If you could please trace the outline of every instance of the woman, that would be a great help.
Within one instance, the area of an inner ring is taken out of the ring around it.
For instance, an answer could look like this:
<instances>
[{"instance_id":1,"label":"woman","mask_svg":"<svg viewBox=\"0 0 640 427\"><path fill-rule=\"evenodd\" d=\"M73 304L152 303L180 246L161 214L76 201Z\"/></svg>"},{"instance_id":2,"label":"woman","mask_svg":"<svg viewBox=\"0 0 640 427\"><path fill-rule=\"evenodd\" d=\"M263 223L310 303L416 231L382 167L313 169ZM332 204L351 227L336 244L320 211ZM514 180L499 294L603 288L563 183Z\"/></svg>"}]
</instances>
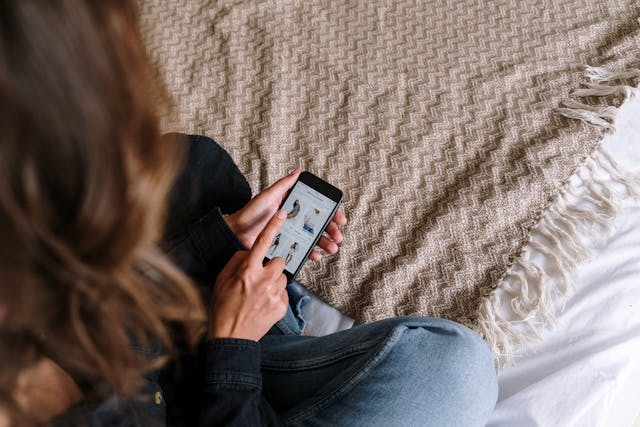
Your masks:
<instances>
[{"instance_id":1,"label":"woman","mask_svg":"<svg viewBox=\"0 0 640 427\"><path fill-rule=\"evenodd\" d=\"M295 171L249 201L250 191L229 156L208 138L159 135L157 108L166 107L166 99L149 68L137 29L134 1L11 0L0 3L0 152L0 425L203 425L484 425L498 393L491 356L482 339L461 325L433 318L397 318L360 326L325 337L303 337L305 295L286 286L283 260L277 257L263 266L262 261L287 214L277 208L299 174ZM338 227L347 221L338 213L319 246L334 254L342 237ZM186 168L176 179L186 146Z\"/></svg>"},{"instance_id":2,"label":"woman","mask_svg":"<svg viewBox=\"0 0 640 427\"><path fill-rule=\"evenodd\" d=\"M272 256L273 254L277 249L280 243L281 233L278 233L275 237L273 242L270 247L268 253L269 256Z\"/></svg>"},{"instance_id":3,"label":"woman","mask_svg":"<svg viewBox=\"0 0 640 427\"><path fill-rule=\"evenodd\" d=\"M287 213L287 219L291 219L296 217L300 211L300 204L299 200L295 200L293 204L293 206L290 212Z\"/></svg>"},{"instance_id":4,"label":"woman","mask_svg":"<svg viewBox=\"0 0 640 427\"><path fill-rule=\"evenodd\" d=\"M293 256L293 254L297 251L298 243L299 242L294 242L290 247L289 251L286 256L285 259L285 265L288 265L291 260L292 260Z\"/></svg>"}]
</instances>

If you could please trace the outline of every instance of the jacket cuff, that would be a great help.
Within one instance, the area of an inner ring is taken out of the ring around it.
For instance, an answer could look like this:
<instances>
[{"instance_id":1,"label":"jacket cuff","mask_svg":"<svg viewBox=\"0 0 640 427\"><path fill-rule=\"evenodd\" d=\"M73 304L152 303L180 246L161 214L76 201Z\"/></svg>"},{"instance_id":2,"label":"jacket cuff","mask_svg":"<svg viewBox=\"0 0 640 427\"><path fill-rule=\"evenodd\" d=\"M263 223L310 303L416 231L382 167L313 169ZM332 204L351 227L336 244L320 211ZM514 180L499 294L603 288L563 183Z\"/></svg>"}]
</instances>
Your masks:
<instances>
[{"instance_id":1,"label":"jacket cuff","mask_svg":"<svg viewBox=\"0 0 640 427\"><path fill-rule=\"evenodd\" d=\"M261 347L259 342L249 340L232 338L224 338L207 341L206 360L206 385L211 386L224 386L236 388L252 388L261 390L262 385L261 362Z\"/></svg>"},{"instance_id":2,"label":"jacket cuff","mask_svg":"<svg viewBox=\"0 0 640 427\"><path fill-rule=\"evenodd\" d=\"M229 259L237 250L247 250L244 246L227 225L221 212L220 208L214 208L194 224L189 231L189 236L194 245L197 250L199 257L207 264L219 261L221 259ZM213 235L217 239L212 239Z\"/></svg>"}]
</instances>

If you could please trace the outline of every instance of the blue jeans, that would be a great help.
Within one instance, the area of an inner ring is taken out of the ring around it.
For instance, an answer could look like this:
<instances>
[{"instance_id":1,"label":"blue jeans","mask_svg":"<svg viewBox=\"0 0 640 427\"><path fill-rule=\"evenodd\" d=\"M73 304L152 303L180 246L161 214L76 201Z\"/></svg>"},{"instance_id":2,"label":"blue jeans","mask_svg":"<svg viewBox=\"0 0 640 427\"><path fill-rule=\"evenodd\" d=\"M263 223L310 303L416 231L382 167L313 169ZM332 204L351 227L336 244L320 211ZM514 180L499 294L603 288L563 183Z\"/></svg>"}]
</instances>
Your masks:
<instances>
[{"instance_id":1,"label":"blue jeans","mask_svg":"<svg viewBox=\"0 0 640 427\"><path fill-rule=\"evenodd\" d=\"M353 327L344 331L321 337L303 336L305 296L289 284L290 307L286 314L261 341L262 357L263 395L288 426L452 426L469 427L485 425L497 399L497 381L492 356L487 346L479 336L464 326L447 320L422 317L399 317ZM167 235L180 235L184 226L216 205L231 213L247 202L251 191L231 158L212 140L202 137L189 137L190 151L186 172L179 180L173 195ZM202 284L203 298L208 302L211 284L219 266L196 269L191 254L186 253L179 264L197 281ZM190 410L187 401L182 412L173 414L173 418L187 423ZM174 394L188 396L188 391L198 383L186 381ZM189 361L182 364L180 378L188 377L188 368L198 362Z\"/></svg>"},{"instance_id":2,"label":"blue jeans","mask_svg":"<svg viewBox=\"0 0 640 427\"><path fill-rule=\"evenodd\" d=\"M459 426L463 427L484 426L495 405L498 391L496 374L491 353L482 339L475 333L462 325L443 319L423 317L399 317L357 326L347 330L322 337L299 336L301 323L294 312L298 295L290 293L294 307L262 340L263 394L289 426Z\"/></svg>"}]
</instances>

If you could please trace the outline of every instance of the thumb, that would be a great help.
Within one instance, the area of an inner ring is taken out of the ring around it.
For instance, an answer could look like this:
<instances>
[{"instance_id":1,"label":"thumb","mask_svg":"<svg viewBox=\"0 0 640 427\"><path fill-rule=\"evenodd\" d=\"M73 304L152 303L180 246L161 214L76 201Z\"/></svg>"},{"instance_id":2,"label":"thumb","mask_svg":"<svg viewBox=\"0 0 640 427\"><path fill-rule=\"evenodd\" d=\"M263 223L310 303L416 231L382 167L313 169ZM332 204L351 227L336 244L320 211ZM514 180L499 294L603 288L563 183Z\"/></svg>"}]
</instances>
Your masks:
<instances>
[{"instance_id":1,"label":"thumb","mask_svg":"<svg viewBox=\"0 0 640 427\"><path fill-rule=\"evenodd\" d=\"M295 168L292 172L285 176L281 178L269 187L265 192L276 194L282 199L285 195L293 186L297 180L301 172L300 168Z\"/></svg>"}]
</instances>

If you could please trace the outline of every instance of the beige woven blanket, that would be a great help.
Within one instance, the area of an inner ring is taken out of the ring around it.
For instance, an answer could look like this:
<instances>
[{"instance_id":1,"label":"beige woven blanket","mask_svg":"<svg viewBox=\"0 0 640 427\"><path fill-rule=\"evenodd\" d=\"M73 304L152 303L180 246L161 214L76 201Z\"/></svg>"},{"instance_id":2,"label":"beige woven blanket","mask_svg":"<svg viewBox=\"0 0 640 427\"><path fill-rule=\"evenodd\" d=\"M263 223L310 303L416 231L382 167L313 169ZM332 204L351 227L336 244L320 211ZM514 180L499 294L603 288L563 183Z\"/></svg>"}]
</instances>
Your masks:
<instances>
[{"instance_id":1,"label":"beige woven blanket","mask_svg":"<svg viewBox=\"0 0 640 427\"><path fill-rule=\"evenodd\" d=\"M639 56L639 5L637 1L520 0L415 1L401 0L197 1L142 0L143 31L152 57L159 68L180 111L179 121L166 124L169 128L211 136L230 152L256 192L298 165L345 190L344 209L350 219L340 254L304 268L300 279L327 301L362 322L397 315L440 315L477 327L480 305L491 295L527 241L531 229L567 179L598 145L604 129L558 115L555 108L571 98L571 91L584 86L583 65L603 66L613 70L628 70ZM600 106L612 100L581 103L585 115L592 110L607 122Z\"/></svg>"}]
</instances>

